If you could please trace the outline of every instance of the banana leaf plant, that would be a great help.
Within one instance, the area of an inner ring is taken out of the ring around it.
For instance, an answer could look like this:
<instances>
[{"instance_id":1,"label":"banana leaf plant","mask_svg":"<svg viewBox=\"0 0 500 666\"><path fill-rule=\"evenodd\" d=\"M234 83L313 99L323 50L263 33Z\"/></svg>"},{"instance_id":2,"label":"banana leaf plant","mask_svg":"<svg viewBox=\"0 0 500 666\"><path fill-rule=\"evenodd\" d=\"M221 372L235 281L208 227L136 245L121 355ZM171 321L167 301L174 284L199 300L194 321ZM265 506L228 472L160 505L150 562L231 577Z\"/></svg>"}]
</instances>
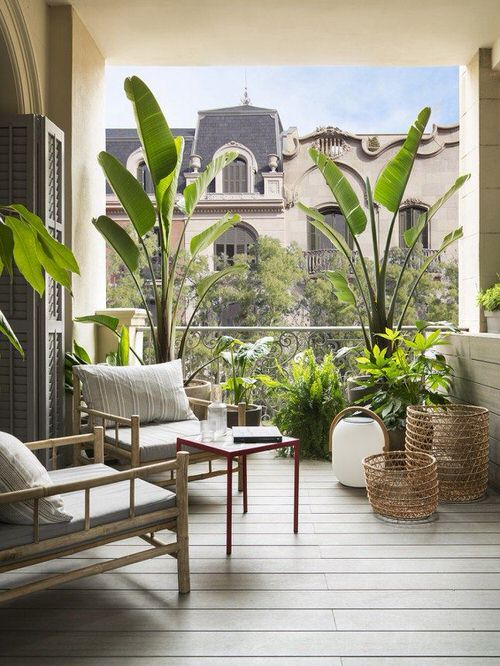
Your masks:
<instances>
[{"instance_id":1,"label":"banana leaf plant","mask_svg":"<svg viewBox=\"0 0 500 666\"><path fill-rule=\"evenodd\" d=\"M46 228L41 218L19 203L0 207L0 276L6 271L12 279L15 268L26 281L41 297L44 293L46 283L45 274L49 275L53 280L67 289L71 291L71 273L79 273L78 264L71 250L55 239ZM4 336L15 349L24 357L22 346L4 313L0 310L0 335Z\"/></svg>"},{"instance_id":2,"label":"banana leaf plant","mask_svg":"<svg viewBox=\"0 0 500 666\"><path fill-rule=\"evenodd\" d=\"M377 345L382 348L390 347L390 342L383 337L387 329L401 330L407 311L419 282L431 264L453 243L463 236L463 228L457 228L446 235L438 249L422 263L416 279L406 294L401 293L404 275L422 234L440 208L456 193L469 178L470 174L460 176L450 188L431 206L417 218L415 225L404 233L406 256L392 292L388 294L387 283L387 269L394 231L398 221L399 211L418 151L431 111L429 107L424 107L409 130L402 147L381 171L373 191L368 177L365 182L367 210L363 207L350 183L334 161L315 148L309 150L310 157L321 172L338 205L352 236L357 259L342 235L326 223L325 218L318 210L299 203L299 207L307 214L310 223L330 240L333 246L346 257L350 268L350 276L338 271L326 271L326 276L331 283L339 300L354 307L358 313L366 346L370 351ZM383 251L379 251L379 238L376 221L376 204L386 208L392 215ZM370 229L373 264L372 271L358 240L369 224ZM401 297L403 306L397 310Z\"/></svg>"},{"instance_id":3,"label":"banana leaf plant","mask_svg":"<svg viewBox=\"0 0 500 666\"><path fill-rule=\"evenodd\" d=\"M108 182L118 198L134 229L134 238L115 221L104 215L93 220L94 225L112 248L116 251L133 278L147 315L156 362L165 362L183 356L190 327L202 302L215 284L228 275L245 270L243 265L228 266L201 279L195 286L196 297L179 344L176 340L176 329L182 308L182 291L190 282L191 271L197 258L225 232L240 221L240 216L228 214L190 239L187 260L181 261L187 227L199 202L213 179L239 155L236 151L228 151L216 157L194 181L185 187L181 200L177 198L178 181L183 162L184 142L183 137L174 137L156 99L145 83L137 76L125 79L124 87L126 95L132 105L145 162L150 173L154 189L154 203L135 177L112 155L104 151L97 157ZM152 280L152 306L146 297L139 280L139 252L145 253ZM156 279L152 258L144 239L151 233L157 224L159 243L160 277ZM173 247L172 236L174 209L176 205L182 210L184 217L183 227L177 247ZM95 318L95 323L102 324Z\"/></svg>"}]
</instances>

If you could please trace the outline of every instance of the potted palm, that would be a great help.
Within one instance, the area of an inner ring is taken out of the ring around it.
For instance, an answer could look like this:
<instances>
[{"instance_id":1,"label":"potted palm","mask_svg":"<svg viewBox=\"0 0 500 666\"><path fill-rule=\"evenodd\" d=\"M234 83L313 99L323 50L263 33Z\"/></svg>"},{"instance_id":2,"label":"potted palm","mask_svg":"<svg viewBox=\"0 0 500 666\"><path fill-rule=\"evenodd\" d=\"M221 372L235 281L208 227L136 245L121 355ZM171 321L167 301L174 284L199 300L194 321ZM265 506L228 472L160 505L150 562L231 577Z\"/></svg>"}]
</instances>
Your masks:
<instances>
[{"instance_id":1,"label":"potted palm","mask_svg":"<svg viewBox=\"0 0 500 666\"><path fill-rule=\"evenodd\" d=\"M133 107L139 139L154 188L154 202L135 177L112 154L102 151L97 158L108 182L115 193L131 223L132 233L104 214L93 220L94 225L121 260L133 279L146 312L155 361L159 363L183 357L190 328L201 305L215 284L227 276L247 269L244 265L232 265L213 272L199 280L194 286L195 297L179 341L176 330L183 308L185 287L193 281L193 270L197 259L226 231L239 222L239 216L228 214L191 238L187 251L183 251L186 232L197 205L212 181L239 153L235 151L227 151L215 158L196 179L184 188L182 198L177 195L178 182L183 160L184 146L183 137L174 137L153 94L142 80L135 76L125 79L125 92ZM141 252L150 273L152 292L147 299L139 279ZM175 206L182 211L184 218L180 239L176 246L172 241L173 218ZM76 320L91 322L109 327L110 322L101 316L91 316ZM156 247L151 251L151 242L146 242L153 234L155 227L159 230ZM154 269L154 257L158 257L160 266L158 278Z\"/></svg>"},{"instance_id":2,"label":"potted palm","mask_svg":"<svg viewBox=\"0 0 500 666\"><path fill-rule=\"evenodd\" d=\"M497 282L487 289L479 292L477 299L478 304L483 307L487 325L487 332L492 333L500 333L500 282Z\"/></svg>"},{"instance_id":3,"label":"potted palm","mask_svg":"<svg viewBox=\"0 0 500 666\"><path fill-rule=\"evenodd\" d=\"M229 402L236 405L246 403L246 424L251 426L260 425L262 410L262 406L251 403L251 398L254 387L260 380L260 376L253 376L253 372L258 361L267 356L271 351L274 339L268 336L261 338L254 342L246 343L230 336L220 336L215 349L215 354L220 356L227 368L226 379L220 386L227 392ZM237 426L238 412L228 412L228 427Z\"/></svg>"},{"instance_id":4,"label":"potted palm","mask_svg":"<svg viewBox=\"0 0 500 666\"><path fill-rule=\"evenodd\" d=\"M403 278L424 231L439 210L469 178L470 174L460 176L450 188L427 210L418 217L414 226L404 233L406 254L392 292L388 294L388 279L387 272L391 245L401 205L423 135L430 116L430 107L422 110L409 130L403 146L381 171L373 190L367 177L365 184L367 210L363 207L348 180L333 160L315 148L310 148L309 153L313 162L319 169L339 206L353 239L356 258L342 235L326 223L325 218L318 210L299 203L299 207L306 213L311 224L330 240L333 245L346 259L349 265L349 274L341 271L326 271L326 276L331 283L339 300L354 307L358 314L366 347L371 351L376 344L380 348L387 348L390 355L390 343L383 335L387 329L401 329L409 306L419 282L431 264L453 243L463 236L462 228L457 228L446 235L437 251L423 261L415 280L407 292L403 294ZM383 251L379 252L380 240L376 222L376 206L384 206L392 215ZM359 238L369 224L374 269L369 268L369 262L360 245Z\"/></svg>"}]
</instances>

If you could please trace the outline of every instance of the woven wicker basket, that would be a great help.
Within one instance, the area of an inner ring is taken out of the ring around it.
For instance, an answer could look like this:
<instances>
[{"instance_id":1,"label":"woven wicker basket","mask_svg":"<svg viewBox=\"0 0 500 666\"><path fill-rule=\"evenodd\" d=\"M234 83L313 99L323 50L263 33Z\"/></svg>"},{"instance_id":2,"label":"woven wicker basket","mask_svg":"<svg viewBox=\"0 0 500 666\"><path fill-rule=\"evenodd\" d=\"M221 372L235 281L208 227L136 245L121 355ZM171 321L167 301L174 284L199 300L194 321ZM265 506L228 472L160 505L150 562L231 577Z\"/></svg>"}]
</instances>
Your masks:
<instances>
[{"instance_id":1,"label":"woven wicker basket","mask_svg":"<svg viewBox=\"0 0 500 666\"><path fill-rule=\"evenodd\" d=\"M395 451L369 456L363 460L368 498L373 509L378 515L397 520L422 520L430 517L437 510L438 500L438 490L437 465L434 457L425 453L408 453L400 451Z\"/></svg>"},{"instance_id":2,"label":"woven wicker basket","mask_svg":"<svg viewBox=\"0 0 500 666\"><path fill-rule=\"evenodd\" d=\"M481 498L486 492L488 479L489 437L489 414L487 409L470 405L447 405L438 407L428 406L416 406L407 408L405 448L407 452L422 451L432 454L437 460L439 484L439 498L444 501L461 502L471 501Z\"/></svg>"}]
</instances>

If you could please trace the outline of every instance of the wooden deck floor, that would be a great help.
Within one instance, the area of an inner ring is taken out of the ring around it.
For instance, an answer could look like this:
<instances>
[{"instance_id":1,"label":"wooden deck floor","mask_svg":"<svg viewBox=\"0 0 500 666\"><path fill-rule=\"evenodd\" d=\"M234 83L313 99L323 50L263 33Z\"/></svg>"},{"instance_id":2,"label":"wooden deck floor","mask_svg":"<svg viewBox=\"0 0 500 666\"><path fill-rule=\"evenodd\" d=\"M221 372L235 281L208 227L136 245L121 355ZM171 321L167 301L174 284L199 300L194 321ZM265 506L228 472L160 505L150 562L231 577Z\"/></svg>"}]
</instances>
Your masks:
<instances>
[{"instance_id":1,"label":"wooden deck floor","mask_svg":"<svg viewBox=\"0 0 500 666\"><path fill-rule=\"evenodd\" d=\"M0 666L72 666L255 665L402 666L417 664L451 666L500 664L500 496L492 491L486 501L474 504L441 506L438 521L423 526L398 527L379 522L372 514L363 492L339 487L327 463L304 462L301 467L300 534L292 534L292 463L265 454L249 459L250 513L241 516L241 499L235 499L233 556L225 557L224 479L220 477L190 485L192 594L182 598L176 592L175 562L169 558L160 558L31 596L0 607ZM40 566L47 573L68 570L74 558L88 562L135 550L138 542L127 541ZM34 576L34 569L0 578L4 585Z\"/></svg>"}]
</instances>

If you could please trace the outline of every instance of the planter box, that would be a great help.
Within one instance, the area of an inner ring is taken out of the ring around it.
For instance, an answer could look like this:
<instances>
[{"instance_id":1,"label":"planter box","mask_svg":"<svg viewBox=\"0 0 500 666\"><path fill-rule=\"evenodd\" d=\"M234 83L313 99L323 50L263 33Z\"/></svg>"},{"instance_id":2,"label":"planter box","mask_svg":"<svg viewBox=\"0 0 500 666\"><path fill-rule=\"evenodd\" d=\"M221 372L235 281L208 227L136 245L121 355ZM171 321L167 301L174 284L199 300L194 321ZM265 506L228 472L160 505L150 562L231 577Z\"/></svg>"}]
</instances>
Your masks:
<instances>
[{"instance_id":1,"label":"planter box","mask_svg":"<svg viewBox=\"0 0 500 666\"><path fill-rule=\"evenodd\" d=\"M484 315L485 314L487 326L487 333L493 333L500 334L500 311L485 311Z\"/></svg>"}]
</instances>

